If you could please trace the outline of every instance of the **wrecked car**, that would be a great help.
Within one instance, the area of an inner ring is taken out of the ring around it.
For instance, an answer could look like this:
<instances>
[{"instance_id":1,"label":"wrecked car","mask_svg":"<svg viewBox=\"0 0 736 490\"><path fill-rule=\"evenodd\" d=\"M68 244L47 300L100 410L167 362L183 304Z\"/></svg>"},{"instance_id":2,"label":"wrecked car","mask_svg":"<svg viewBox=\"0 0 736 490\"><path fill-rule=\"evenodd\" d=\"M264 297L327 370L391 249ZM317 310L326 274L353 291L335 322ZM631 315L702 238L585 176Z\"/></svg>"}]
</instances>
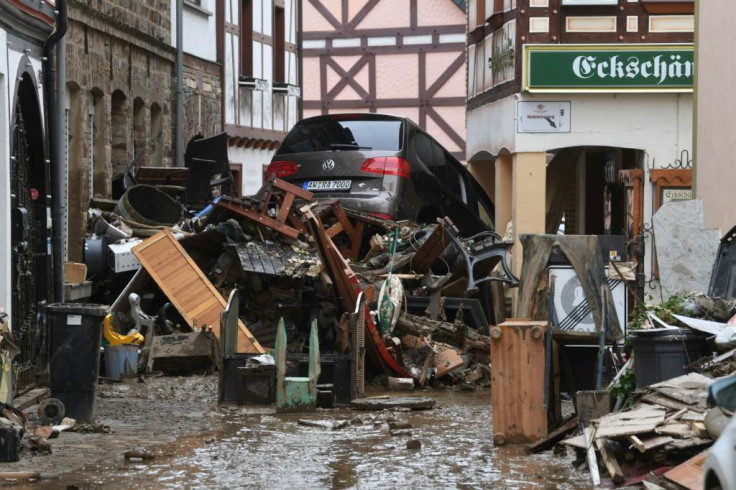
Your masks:
<instances>
[{"instance_id":1,"label":"wrecked car","mask_svg":"<svg viewBox=\"0 0 736 490\"><path fill-rule=\"evenodd\" d=\"M267 176L274 176L314 193L316 198L339 198L344 207L392 220L411 220L421 223L435 223L437 218L448 216L464 234L474 234L493 229L494 206L491 200L464 166L434 139L407 118L377 114L341 114L312 117L302 120L294 126L276 152L267 170Z\"/></svg>"}]
</instances>

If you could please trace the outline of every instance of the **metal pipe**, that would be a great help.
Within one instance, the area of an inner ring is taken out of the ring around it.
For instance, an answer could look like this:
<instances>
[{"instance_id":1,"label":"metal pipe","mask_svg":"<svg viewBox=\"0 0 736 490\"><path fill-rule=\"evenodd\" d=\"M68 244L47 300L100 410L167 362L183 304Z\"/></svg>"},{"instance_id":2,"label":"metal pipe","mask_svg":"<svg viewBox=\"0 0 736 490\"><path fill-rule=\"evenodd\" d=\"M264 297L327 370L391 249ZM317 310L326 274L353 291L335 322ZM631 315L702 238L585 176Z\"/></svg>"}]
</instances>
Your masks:
<instances>
[{"instance_id":1,"label":"metal pipe","mask_svg":"<svg viewBox=\"0 0 736 490\"><path fill-rule=\"evenodd\" d=\"M59 40L66 34L68 23L66 0L56 0L57 14L55 29L44 44L44 93L46 112L52 196L52 259L53 281L53 296L55 302L64 302L63 253L63 226L66 213L66 203L64 197L66 173L62 164L63 142L60 137L60 116L56 102L56 68L55 49Z\"/></svg>"},{"instance_id":2,"label":"metal pipe","mask_svg":"<svg viewBox=\"0 0 736 490\"><path fill-rule=\"evenodd\" d=\"M182 72L183 68L183 0L176 0L176 100L175 123L175 166L184 166L183 145L183 76Z\"/></svg>"}]
</instances>

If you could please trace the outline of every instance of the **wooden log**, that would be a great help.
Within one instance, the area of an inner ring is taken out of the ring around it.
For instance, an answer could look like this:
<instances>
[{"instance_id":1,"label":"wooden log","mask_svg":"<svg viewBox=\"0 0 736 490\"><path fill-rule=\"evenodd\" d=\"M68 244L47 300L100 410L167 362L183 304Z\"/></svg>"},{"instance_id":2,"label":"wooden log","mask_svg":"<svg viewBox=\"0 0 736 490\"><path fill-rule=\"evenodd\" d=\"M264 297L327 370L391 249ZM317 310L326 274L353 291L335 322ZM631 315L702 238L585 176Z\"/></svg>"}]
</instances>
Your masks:
<instances>
[{"instance_id":1,"label":"wooden log","mask_svg":"<svg viewBox=\"0 0 736 490\"><path fill-rule=\"evenodd\" d=\"M433 340L457 346L456 329L454 324L447 322L437 321L406 313L400 316L397 323L396 328L401 333L409 334L421 337L427 337L431 335ZM463 350L478 350L487 353L490 351L490 341L489 337L478 334L471 329L466 329L466 335Z\"/></svg>"},{"instance_id":2,"label":"wooden log","mask_svg":"<svg viewBox=\"0 0 736 490\"><path fill-rule=\"evenodd\" d=\"M533 444L528 445L525 450L527 454L533 454L550 448L569 433L577 428L578 424L578 416L574 416L552 432L545 438Z\"/></svg>"}]
</instances>

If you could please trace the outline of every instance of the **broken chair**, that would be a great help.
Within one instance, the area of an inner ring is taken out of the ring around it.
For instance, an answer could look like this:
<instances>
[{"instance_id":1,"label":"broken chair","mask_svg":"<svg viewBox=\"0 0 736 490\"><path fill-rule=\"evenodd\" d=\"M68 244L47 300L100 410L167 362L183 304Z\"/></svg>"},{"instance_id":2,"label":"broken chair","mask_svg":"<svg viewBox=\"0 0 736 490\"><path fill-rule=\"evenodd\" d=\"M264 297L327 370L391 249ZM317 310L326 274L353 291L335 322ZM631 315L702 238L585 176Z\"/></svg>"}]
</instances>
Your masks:
<instances>
[{"instance_id":1,"label":"broken chair","mask_svg":"<svg viewBox=\"0 0 736 490\"><path fill-rule=\"evenodd\" d=\"M286 357L287 341L285 324L282 317L279 322L275 347L277 374L276 409L277 413L289 413L312 412L316 410L317 402L317 382L321 372L318 333L316 319L312 323L310 337L310 343L308 377L286 377Z\"/></svg>"}]
</instances>

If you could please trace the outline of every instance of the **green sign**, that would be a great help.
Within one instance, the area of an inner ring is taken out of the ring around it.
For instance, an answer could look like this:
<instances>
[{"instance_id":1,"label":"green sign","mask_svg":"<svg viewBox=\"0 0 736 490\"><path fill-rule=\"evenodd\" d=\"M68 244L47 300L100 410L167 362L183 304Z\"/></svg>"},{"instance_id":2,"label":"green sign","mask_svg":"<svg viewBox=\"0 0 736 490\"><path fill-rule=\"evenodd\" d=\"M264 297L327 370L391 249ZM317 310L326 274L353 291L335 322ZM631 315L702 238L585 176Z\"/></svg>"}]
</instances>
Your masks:
<instances>
[{"instance_id":1,"label":"green sign","mask_svg":"<svg viewBox=\"0 0 736 490\"><path fill-rule=\"evenodd\" d=\"M530 92L582 92L587 91L606 92L629 91L664 92L668 91L683 92L692 92L695 67L693 45L652 44L629 46L610 45L524 45L523 71L524 89Z\"/></svg>"}]
</instances>

